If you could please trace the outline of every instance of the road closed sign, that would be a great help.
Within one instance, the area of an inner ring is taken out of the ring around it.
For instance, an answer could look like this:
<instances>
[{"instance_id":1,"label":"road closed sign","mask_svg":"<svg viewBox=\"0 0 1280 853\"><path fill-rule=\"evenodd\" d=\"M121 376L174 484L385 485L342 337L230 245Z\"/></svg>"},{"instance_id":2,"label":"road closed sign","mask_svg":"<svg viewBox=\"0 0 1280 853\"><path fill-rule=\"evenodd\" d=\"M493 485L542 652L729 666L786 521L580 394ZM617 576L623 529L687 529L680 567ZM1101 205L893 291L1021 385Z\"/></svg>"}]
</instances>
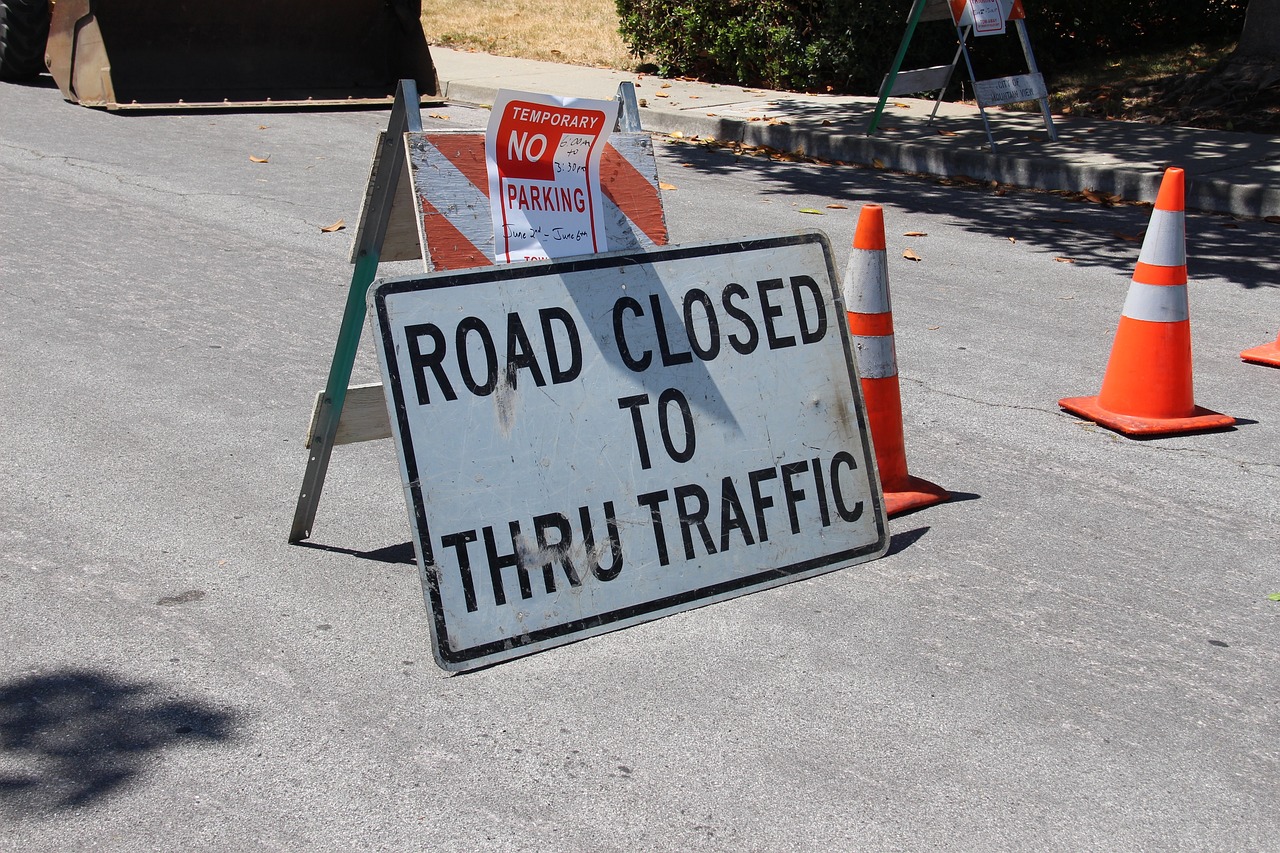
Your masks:
<instances>
[{"instance_id":1,"label":"road closed sign","mask_svg":"<svg viewBox=\"0 0 1280 853\"><path fill-rule=\"evenodd\" d=\"M877 558L888 545L886 518L828 244L820 233L805 234L386 279L370 288L369 300L438 662L446 670L470 669Z\"/></svg>"}]
</instances>

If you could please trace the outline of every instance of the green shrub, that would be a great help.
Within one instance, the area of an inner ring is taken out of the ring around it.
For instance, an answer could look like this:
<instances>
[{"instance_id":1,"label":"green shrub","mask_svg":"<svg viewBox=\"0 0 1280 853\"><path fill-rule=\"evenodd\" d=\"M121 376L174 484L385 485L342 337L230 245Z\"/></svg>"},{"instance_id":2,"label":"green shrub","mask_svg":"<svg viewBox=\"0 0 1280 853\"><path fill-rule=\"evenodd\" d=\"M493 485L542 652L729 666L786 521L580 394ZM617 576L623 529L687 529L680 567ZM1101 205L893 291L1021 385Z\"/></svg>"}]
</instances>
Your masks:
<instances>
[{"instance_id":1,"label":"green shrub","mask_svg":"<svg viewBox=\"0 0 1280 853\"><path fill-rule=\"evenodd\" d=\"M710 81L787 90L874 94L897 49L911 6L910 0L875 2L868 0L803 0L791 3L774 0L617 0L621 34L634 55L653 57L664 76L688 76ZM1026 2L1031 38L1042 69L1140 48L1145 49L1238 35L1247 0L1032 0ZM920 24L904 67L911 68L948 62L954 50L955 31L942 21ZM1020 71L1022 60L1017 38L1009 36L973 40L984 60L977 70L982 78Z\"/></svg>"}]
</instances>

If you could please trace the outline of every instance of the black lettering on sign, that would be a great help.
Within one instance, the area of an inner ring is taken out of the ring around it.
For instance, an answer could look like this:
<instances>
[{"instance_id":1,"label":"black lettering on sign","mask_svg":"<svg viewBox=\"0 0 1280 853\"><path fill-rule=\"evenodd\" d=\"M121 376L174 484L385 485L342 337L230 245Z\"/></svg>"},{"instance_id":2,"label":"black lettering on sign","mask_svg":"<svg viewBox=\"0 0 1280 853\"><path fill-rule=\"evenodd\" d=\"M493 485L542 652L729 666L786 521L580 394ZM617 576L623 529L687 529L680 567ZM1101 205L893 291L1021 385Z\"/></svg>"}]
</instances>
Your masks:
<instances>
[{"instance_id":1,"label":"black lettering on sign","mask_svg":"<svg viewBox=\"0 0 1280 853\"><path fill-rule=\"evenodd\" d=\"M508 526L512 552L509 554L499 556L492 526L483 527L483 535L495 605L506 605L506 598L501 569L516 567L521 597L527 600L533 596L528 570L520 558L520 525L518 521L511 521Z\"/></svg>"},{"instance_id":2,"label":"black lettering on sign","mask_svg":"<svg viewBox=\"0 0 1280 853\"><path fill-rule=\"evenodd\" d=\"M517 388L517 374L520 369L529 370L537 387L544 387L546 382L519 314L511 311L508 315L506 350L507 354L506 369L506 382L512 388Z\"/></svg>"},{"instance_id":3,"label":"black lettering on sign","mask_svg":"<svg viewBox=\"0 0 1280 853\"><path fill-rule=\"evenodd\" d=\"M827 318L826 307L818 284L809 275L791 276L791 288L796 307L801 343L807 345L821 341L825 336L827 328ZM809 295L815 316L811 327L802 292Z\"/></svg>"},{"instance_id":4,"label":"black lettering on sign","mask_svg":"<svg viewBox=\"0 0 1280 853\"><path fill-rule=\"evenodd\" d=\"M670 499L670 493L665 490L638 495L636 500L639 505L650 510L654 539L660 566L668 566L670 561L663 524L660 505Z\"/></svg>"},{"instance_id":5,"label":"black lettering on sign","mask_svg":"<svg viewBox=\"0 0 1280 853\"><path fill-rule=\"evenodd\" d=\"M457 396L441 365L446 353L445 336L435 324L419 324L405 327L405 332L411 365L414 373L415 387L419 405L427 405L430 401L427 377L428 369L447 401L457 400ZM421 350L420 340L424 337L429 338L433 344L432 350L425 352Z\"/></svg>"},{"instance_id":6,"label":"black lettering on sign","mask_svg":"<svg viewBox=\"0 0 1280 853\"><path fill-rule=\"evenodd\" d=\"M476 530L469 530L440 537L443 546L455 549L455 556L459 566L461 581L463 585L465 605L468 612L477 612L478 606L467 546L477 540Z\"/></svg>"},{"instance_id":7,"label":"black lettering on sign","mask_svg":"<svg viewBox=\"0 0 1280 853\"><path fill-rule=\"evenodd\" d=\"M558 306L538 310L538 324L527 323L519 312L507 313L503 353L499 355L493 331L480 317L468 316L459 321L453 331L451 353L446 335L439 326L429 323L406 326L404 331L419 406L431 403L433 386L447 402L459 399L450 375L458 378L467 391L480 398L494 394L501 374L510 387L517 388L520 371L526 371L536 386L567 383L578 379L583 367L582 344L575 321L569 312ZM541 341L535 340L540 329Z\"/></svg>"},{"instance_id":8,"label":"black lettering on sign","mask_svg":"<svg viewBox=\"0 0 1280 853\"><path fill-rule=\"evenodd\" d=\"M847 507L844 495L840 487L839 468L842 464L852 472L857 469L857 461L849 451L840 451L833 457L830 468L830 476L833 496L837 512L844 521L851 522L858 520L861 516L864 508L861 500L857 501L851 509Z\"/></svg>"},{"instance_id":9,"label":"black lettering on sign","mask_svg":"<svg viewBox=\"0 0 1280 853\"><path fill-rule=\"evenodd\" d=\"M538 311L552 384L561 384L573 381L580 375L583 366L582 349L576 325L568 311L560 307L549 307ZM563 332L563 339L568 348L567 359L559 347L561 337L556 334L555 326L557 322Z\"/></svg>"},{"instance_id":10,"label":"black lettering on sign","mask_svg":"<svg viewBox=\"0 0 1280 853\"><path fill-rule=\"evenodd\" d=\"M468 316L457 325L455 346L458 364L463 383L472 394L479 396L487 396L495 390L497 384L498 370L496 351L489 329L480 318ZM472 370L470 349L468 339L473 334L479 341L483 357L483 380L477 380Z\"/></svg>"},{"instance_id":11,"label":"black lettering on sign","mask_svg":"<svg viewBox=\"0 0 1280 853\"><path fill-rule=\"evenodd\" d=\"M659 295L651 294L649 299L653 322L663 366L667 367L690 363L694 360L690 351L673 351L669 339Z\"/></svg>"},{"instance_id":12,"label":"black lettering on sign","mask_svg":"<svg viewBox=\"0 0 1280 853\"><path fill-rule=\"evenodd\" d=\"M679 463L686 463L693 457L696 447L696 437L691 409L683 393L674 388L668 388L660 394L658 404L660 430L665 450L672 459ZM682 448L677 449L671 432L669 410L673 402L680 411L684 436L684 443Z\"/></svg>"},{"instance_id":13,"label":"black lettering on sign","mask_svg":"<svg viewBox=\"0 0 1280 853\"><path fill-rule=\"evenodd\" d=\"M652 352L648 350L644 351L642 356L638 357L632 354L627 341L623 326L623 312L629 312L638 317L644 316L643 308L638 301L630 297L622 297L615 302L612 313L614 335L619 354L624 364L634 372L642 372L647 369L652 360Z\"/></svg>"},{"instance_id":14,"label":"black lettering on sign","mask_svg":"<svg viewBox=\"0 0 1280 853\"><path fill-rule=\"evenodd\" d=\"M766 334L769 344L769 348L773 350L795 346L796 342L795 338L791 336L780 336L777 331L775 321L783 316L785 312L783 306L769 302L769 293L784 289L784 283L782 279L770 279L757 282L757 291L760 302Z\"/></svg>"},{"instance_id":15,"label":"black lettering on sign","mask_svg":"<svg viewBox=\"0 0 1280 853\"><path fill-rule=\"evenodd\" d=\"M768 510L779 507L779 496L786 508L791 535L803 535L806 519L800 511L801 505L812 498L817 502L817 521L825 528L834 523L828 508L834 503L840 519L847 523L857 521L864 512L863 500L851 501L847 489L858 486L856 477L850 477L857 469L856 459L847 451L839 451L826 463L821 457L791 462L745 472L745 491L740 491L741 477L726 476L721 479L718 496L696 482L677 486L670 489L637 495L637 505L649 510L655 545L660 565L669 565L671 558L665 521L672 519L662 513L662 504L673 501L685 560L695 560L702 551L707 555L728 552L734 542L734 533L745 548L769 541Z\"/></svg>"},{"instance_id":16,"label":"black lettering on sign","mask_svg":"<svg viewBox=\"0 0 1280 853\"><path fill-rule=\"evenodd\" d=\"M677 487L673 489L684 547L686 561L696 558L692 536L692 529L696 527L708 554L717 553L714 540L707 526L706 521L710 508L706 491L695 483ZM689 503L692 498L693 506Z\"/></svg>"},{"instance_id":17,"label":"black lettering on sign","mask_svg":"<svg viewBox=\"0 0 1280 853\"><path fill-rule=\"evenodd\" d=\"M619 409L630 409L632 425L642 469L646 470L652 467L640 407L649 403L649 398L647 394L641 394L618 399Z\"/></svg>"},{"instance_id":18,"label":"black lettering on sign","mask_svg":"<svg viewBox=\"0 0 1280 853\"><path fill-rule=\"evenodd\" d=\"M612 558L609 568L604 568L599 561L594 530L588 506L579 507L579 514L584 544L589 558L593 564L591 569L593 576L602 581L611 581L619 575L623 567L623 555L618 523L613 502L607 501L603 503L605 516L607 539Z\"/></svg>"},{"instance_id":19,"label":"black lettering on sign","mask_svg":"<svg viewBox=\"0 0 1280 853\"><path fill-rule=\"evenodd\" d=\"M731 531L738 531L742 537L744 545L749 546L754 544L755 540L745 514L732 477L727 476L722 479L721 490L721 527L720 550L726 552L729 548L729 538Z\"/></svg>"},{"instance_id":20,"label":"black lettering on sign","mask_svg":"<svg viewBox=\"0 0 1280 853\"><path fill-rule=\"evenodd\" d=\"M724 288L722 295L722 303L728 315L739 322L743 327L746 337L741 337L737 334L731 334L728 338L730 344L739 354L748 355L755 351L760 339L759 332L754 320L747 312L737 305L735 301L749 300L749 293L741 284L731 283Z\"/></svg>"},{"instance_id":21,"label":"black lettering on sign","mask_svg":"<svg viewBox=\"0 0 1280 853\"><path fill-rule=\"evenodd\" d=\"M575 554L582 554L594 577L603 583L615 579L623 570L624 556L615 507L611 500L603 503L606 536L602 542L598 539L589 506L578 507L579 530L575 531L568 515L558 512L533 516L534 543L529 543L521 534L520 521L510 521L507 525L511 546L511 553L500 553L494 526L484 526L479 535L483 537L485 554L489 570L490 589L494 606L504 606L508 601L502 570L516 568L521 598L527 600L535 595L530 579L530 569L542 569L543 589L549 594L557 592L555 568L558 563L571 588L581 586L583 577L574 561ZM452 550L458 566L467 612L477 612L479 605L469 546L479 538L475 529L446 534L439 539L443 547ZM606 550L611 554L608 567L600 561ZM584 547L576 550L579 540Z\"/></svg>"},{"instance_id":22,"label":"black lettering on sign","mask_svg":"<svg viewBox=\"0 0 1280 853\"><path fill-rule=\"evenodd\" d=\"M702 361L710 361L716 358L721 348L719 322L711 297L705 292L694 287L686 293L683 300L683 319L688 340L693 353ZM697 325L694 309L695 305L701 307L702 318L708 330L709 341L704 345L699 339L695 330Z\"/></svg>"}]
</instances>

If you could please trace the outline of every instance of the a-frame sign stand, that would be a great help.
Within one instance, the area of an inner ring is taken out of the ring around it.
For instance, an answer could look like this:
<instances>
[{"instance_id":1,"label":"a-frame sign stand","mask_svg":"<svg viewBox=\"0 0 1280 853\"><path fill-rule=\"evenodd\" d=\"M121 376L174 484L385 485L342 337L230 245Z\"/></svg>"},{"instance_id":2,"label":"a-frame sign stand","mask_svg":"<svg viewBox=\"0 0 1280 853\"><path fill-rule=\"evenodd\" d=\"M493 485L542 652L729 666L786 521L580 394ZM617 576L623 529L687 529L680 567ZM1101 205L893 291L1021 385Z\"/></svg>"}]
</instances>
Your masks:
<instances>
[{"instance_id":1,"label":"a-frame sign stand","mask_svg":"<svg viewBox=\"0 0 1280 853\"><path fill-rule=\"evenodd\" d=\"M400 80L387 130L380 138L361 224L353 252L354 268L326 386L314 416L308 461L289 536L289 543L297 543L310 536L342 413L366 316L366 294L376 275L398 183L408 169L404 141L405 133L422 131L419 96L414 80Z\"/></svg>"},{"instance_id":2,"label":"a-frame sign stand","mask_svg":"<svg viewBox=\"0 0 1280 853\"><path fill-rule=\"evenodd\" d=\"M318 395L307 439L309 455L289 535L290 544L310 538L332 452L337 444L389 438L392 434L381 384L349 386L367 313L366 294L376 277L380 261L424 260L428 269L456 269L493 262L491 249L482 244L485 238L492 244L493 232L486 199L473 180L484 175L484 134L470 131L423 132L417 87L413 80L400 81L387 129L378 140L352 254L354 268L325 390ZM603 156L601 181L606 200L606 228L610 248L633 249L665 244L668 238L658 185L652 139L642 131L634 85L627 80L618 87L619 111L615 129ZM421 175L453 174L453 180L429 182Z\"/></svg>"},{"instance_id":3,"label":"a-frame sign stand","mask_svg":"<svg viewBox=\"0 0 1280 853\"><path fill-rule=\"evenodd\" d=\"M883 80L877 105L867 131L868 135L875 135L888 98L915 93L935 93L931 122L936 116L940 102L960 60L964 59L991 150L996 152L996 145L986 111L987 107L1032 100L1038 100L1048 137L1055 140L1057 136L1049 108L1047 87L1038 69L1025 24L1025 13L1020 0L914 0L902 41L889 71ZM968 47L969 36L1004 33L1006 20L1013 22L1029 71L1025 74L985 80L977 79ZM921 21L950 20L956 28L958 47L950 64L903 71L901 67L917 26Z\"/></svg>"}]
</instances>

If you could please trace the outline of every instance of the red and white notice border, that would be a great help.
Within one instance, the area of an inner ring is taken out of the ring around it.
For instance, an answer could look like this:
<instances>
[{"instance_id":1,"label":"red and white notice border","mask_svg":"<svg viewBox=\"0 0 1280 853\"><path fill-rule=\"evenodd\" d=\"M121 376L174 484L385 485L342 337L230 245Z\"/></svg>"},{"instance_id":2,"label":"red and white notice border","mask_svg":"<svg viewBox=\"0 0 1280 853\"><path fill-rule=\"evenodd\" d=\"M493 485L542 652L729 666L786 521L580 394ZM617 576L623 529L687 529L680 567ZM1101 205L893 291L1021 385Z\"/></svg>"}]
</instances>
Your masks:
<instances>
[{"instance_id":1,"label":"red and white notice border","mask_svg":"<svg viewBox=\"0 0 1280 853\"><path fill-rule=\"evenodd\" d=\"M617 101L567 98L501 89L497 96L486 134L486 157L495 240L496 263L577 256L607 251L604 211L600 185L600 161L605 143L616 121Z\"/></svg>"}]
</instances>

